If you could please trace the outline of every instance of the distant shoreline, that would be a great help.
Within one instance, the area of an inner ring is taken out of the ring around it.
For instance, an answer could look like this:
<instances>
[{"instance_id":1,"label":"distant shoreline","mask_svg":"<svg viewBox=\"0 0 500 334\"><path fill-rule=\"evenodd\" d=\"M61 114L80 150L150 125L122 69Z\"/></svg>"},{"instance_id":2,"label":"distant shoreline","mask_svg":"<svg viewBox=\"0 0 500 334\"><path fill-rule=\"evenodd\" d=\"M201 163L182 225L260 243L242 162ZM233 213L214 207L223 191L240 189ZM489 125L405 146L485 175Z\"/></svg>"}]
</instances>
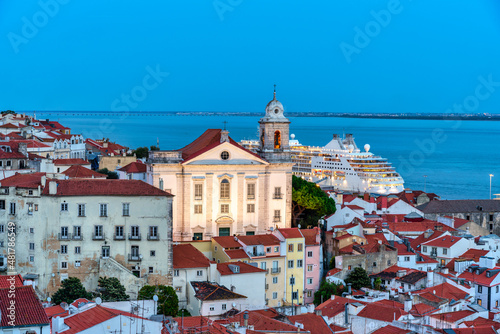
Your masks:
<instances>
[{"instance_id":1,"label":"distant shoreline","mask_svg":"<svg viewBox=\"0 0 500 334\"><path fill-rule=\"evenodd\" d=\"M286 117L327 117L350 118L385 119L399 119L422 120L460 120L483 121L500 121L500 114L422 114L403 114L361 113L335 113L327 112L323 113L319 112L287 112ZM36 114L50 115L87 116L91 115L98 116L137 116L141 115L148 116L235 116L258 117L264 114L260 112L157 112L145 111L123 112L107 112L85 111L37 111ZM34 112L23 112L31 115Z\"/></svg>"}]
</instances>

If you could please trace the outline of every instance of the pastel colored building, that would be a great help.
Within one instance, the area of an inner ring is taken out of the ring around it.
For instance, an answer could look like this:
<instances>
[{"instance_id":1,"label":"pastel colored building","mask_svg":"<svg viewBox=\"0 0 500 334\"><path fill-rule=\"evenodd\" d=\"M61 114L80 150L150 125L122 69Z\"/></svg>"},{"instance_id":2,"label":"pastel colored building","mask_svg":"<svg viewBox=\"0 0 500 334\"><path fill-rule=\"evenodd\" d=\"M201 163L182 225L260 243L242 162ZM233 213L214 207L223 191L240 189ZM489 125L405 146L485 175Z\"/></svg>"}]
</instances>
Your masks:
<instances>
[{"instance_id":1,"label":"pastel colored building","mask_svg":"<svg viewBox=\"0 0 500 334\"><path fill-rule=\"evenodd\" d=\"M305 241L305 263L306 267L305 274L305 292L304 303L306 304L313 303L314 299L314 294L319 288L323 274L323 254L321 242L321 237L319 228L307 229L300 230L304 237Z\"/></svg>"}]
</instances>

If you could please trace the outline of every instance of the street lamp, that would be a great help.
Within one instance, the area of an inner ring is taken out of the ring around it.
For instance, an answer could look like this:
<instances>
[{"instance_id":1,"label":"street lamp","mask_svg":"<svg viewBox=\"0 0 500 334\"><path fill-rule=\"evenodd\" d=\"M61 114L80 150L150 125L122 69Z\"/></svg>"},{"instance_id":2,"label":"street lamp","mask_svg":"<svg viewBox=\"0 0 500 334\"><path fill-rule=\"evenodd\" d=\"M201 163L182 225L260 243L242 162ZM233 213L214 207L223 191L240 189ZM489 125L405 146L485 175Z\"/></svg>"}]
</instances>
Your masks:
<instances>
[{"instance_id":1,"label":"street lamp","mask_svg":"<svg viewBox=\"0 0 500 334\"><path fill-rule=\"evenodd\" d=\"M492 186L492 177L494 176L493 174L489 174L490 180L490 199L492 199L492 190L491 192Z\"/></svg>"}]
</instances>

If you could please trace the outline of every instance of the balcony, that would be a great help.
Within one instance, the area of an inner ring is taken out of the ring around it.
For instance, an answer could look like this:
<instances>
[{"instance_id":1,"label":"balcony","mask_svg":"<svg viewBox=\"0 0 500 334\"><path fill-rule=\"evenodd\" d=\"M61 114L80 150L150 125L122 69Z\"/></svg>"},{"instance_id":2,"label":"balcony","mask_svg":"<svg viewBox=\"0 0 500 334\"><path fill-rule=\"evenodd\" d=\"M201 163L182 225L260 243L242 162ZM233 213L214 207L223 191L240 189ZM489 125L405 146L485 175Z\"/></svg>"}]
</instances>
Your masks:
<instances>
[{"instance_id":1,"label":"balcony","mask_svg":"<svg viewBox=\"0 0 500 334\"><path fill-rule=\"evenodd\" d=\"M280 267L274 268L275 267L271 268L271 274L277 274L281 273L281 269Z\"/></svg>"},{"instance_id":2,"label":"balcony","mask_svg":"<svg viewBox=\"0 0 500 334\"><path fill-rule=\"evenodd\" d=\"M135 261L139 262L142 261L142 256L139 254L128 254L128 261Z\"/></svg>"},{"instance_id":3,"label":"balcony","mask_svg":"<svg viewBox=\"0 0 500 334\"><path fill-rule=\"evenodd\" d=\"M273 221L274 223L278 223L281 222L281 217L275 216L277 217L273 217Z\"/></svg>"},{"instance_id":4,"label":"balcony","mask_svg":"<svg viewBox=\"0 0 500 334\"><path fill-rule=\"evenodd\" d=\"M105 236L105 234L103 233L97 233L99 234L93 233L92 235L92 239L95 240L104 240Z\"/></svg>"},{"instance_id":5,"label":"balcony","mask_svg":"<svg viewBox=\"0 0 500 334\"><path fill-rule=\"evenodd\" d=\"M281 194L274 194L273 197L273 199L282 199L283 197L283 195Z\"/></svg>"},{"instance_id":6,"label":"balcony","mask_svg":"<svg viewBox=\"0 0 500 334\"><path fill-rule=\"evenodd\" d=\"M147 240L154 241L159 241L160 237L159 233L153 234L148 233L147 238Z\"/></svg>"},{"instance_id":7,"label":"balcony","mask_svg":"<svg viewBox=\"0 0 500 334\"><path fill-rule=\"evenodd\" d=\"M259 257L266 256L266 253L264 252L247 252L247 254L251 257Z\"/></svg>"},{"instance_id":8,"label":"balcony","mask_svg":"<svg viewBox=\"0 0 500 334\"><path fill-rule=\"evenodd\" d=\"M72 236L72 240L80 241L83 240L83 236L80 234L73 234Z\"/></svg>"},{"instance_id":9,"label":"balcony","mask_svg":"<svg viewBox=\"0 0 500 334\"><path fill-rule=\"evenodd\" d=\"M436 258L437 256L437 252L431 252L430 255L431 258Z\"/></svg>"},{"instance_id":10,"label":"balcony","mask_svg":"<svg viewBox=\"0 0 500 334\"><path fill-rule=\"evenodd\" d=\"M69 233L64 234L58 233L58 240L62 241L67 240L71 240L71 234Z\"/></svg>"},{"instance_id":11,"label":"balcony","mask_svg":"<svg viewBox=\"0 0 500 334\"><path fill-rule=\"evenodd\" d=\"M140 233L136 234L133 234L129 233L128 235L128 239L131 240L141 240L141 235Z\"/></svg>"},{"instance_id":12,"label":"balcony","mask_svg":"<svg viewBox=\"0 0 500 334\"><path fill-rule=\"evenodd\" d=\"M125 240L125 236L122 234L116 234L116 232L113 236L113 239L116 240Z\"/></svg>"}]
</instances>

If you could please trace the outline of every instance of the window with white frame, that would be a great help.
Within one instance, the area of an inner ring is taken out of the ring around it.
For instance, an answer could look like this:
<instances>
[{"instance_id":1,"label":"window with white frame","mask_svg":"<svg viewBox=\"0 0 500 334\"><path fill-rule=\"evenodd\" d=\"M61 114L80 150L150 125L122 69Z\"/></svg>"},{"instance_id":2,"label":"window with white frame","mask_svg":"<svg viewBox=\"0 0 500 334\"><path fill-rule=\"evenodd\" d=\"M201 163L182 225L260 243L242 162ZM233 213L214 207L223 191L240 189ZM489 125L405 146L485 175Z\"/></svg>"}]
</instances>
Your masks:
<instances>
[{"instance_id":1,"label":"window with white frame","mask_svg":"<svg viewBox=\"0 0 500 334\"><path fill-rule=\"evenodd\" d=\"M81 217L85 217L86 213L85 206L85 204L78 204L78 216Z\"/></svg>"},{"instance_id":2,"label":"window with white frame","mask_svg":"<svg viewBox=\"0 0 500 334\"><path fill-rule=\"evenodd\" d=\"M68 203L61 203L61 207L60 211L65 212L69 211L68 210Z\"/></svg>"},{"instance_id":3,"label":"window with white frame","mask_svg":"<svg viewBox=\"0 0 500 334\"><path fill-rule=\"evenodd\" d=\"M203 276L203 270L197 270L197 275L198 277Z\"/></svg>"},{"instance_id":4,"label":"window with white frame","mask_svg":"<svg viewBox=\"0 0 500 334\"><path fill-rule=\"evenodd\" d=\"M67 269L67 263L68 262L64 261L62 262L61 263L61 268L63 269Z\"/></svg>"},{"instance_id":5,"label":"window with white frame","mask_svg":"<svg viewBox=\"0 0 500 334\"><path fill-rule=\"evenodd\" d=\"M255 199L255 183L248 183L247 186L247 199L251 200Z\"/></svg>"},{"instance_id":6,"label":"window with white frame","mask_svg":"<svg viewBox=\"0 0 500 334\"><path fill-rule=\"evenodd\" d=\"M122 203L122 215L125 216L130 216L130 203Z\"/></svg>"},{"instance_id":7,"label":"window with white frame","mask_svg":"<svg viewBox=\"0 0 500 334\"><path fill-rule=\"evenodd\" d=\"M199 183L198 183L194 185L195 195L194 193L195 200L202 200L203 198L203 184Z\"/></svg>"},{"instance_id":8,"label":"window with white frame","mask_svg":"<svg viewBox=\"0 0 500 334\"><path fill-rule=\"evenodd\" d=\"M100 207L99 213L100 217L107 217L107 204L102 203L101 202Z\"/></svg>"}]
</instances>

